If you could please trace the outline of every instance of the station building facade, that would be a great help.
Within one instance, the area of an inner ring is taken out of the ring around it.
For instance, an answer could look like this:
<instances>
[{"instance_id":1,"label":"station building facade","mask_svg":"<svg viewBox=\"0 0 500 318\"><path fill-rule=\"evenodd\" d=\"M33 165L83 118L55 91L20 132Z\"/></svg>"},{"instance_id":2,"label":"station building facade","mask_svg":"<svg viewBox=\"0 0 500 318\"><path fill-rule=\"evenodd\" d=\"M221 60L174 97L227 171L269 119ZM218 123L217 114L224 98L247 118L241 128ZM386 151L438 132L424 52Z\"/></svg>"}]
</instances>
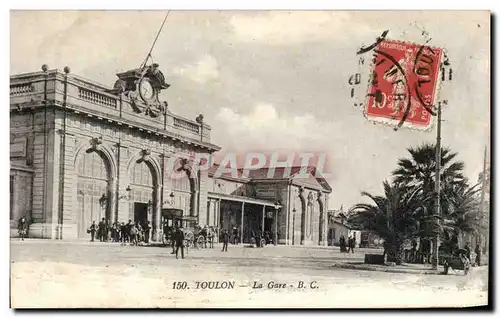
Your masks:
<instances>
[{"instance_id":1,"label":"station building facade","mask_svg":"<svg viewBox=\"0 0 500 318\"><path fill-rule=\"evenodd\" d=\"M292 173L279 177L279 168L272 178L267 178L266 169L252 170L249 176L215 176L216 164L210 169L200 169L193 159L200 155L209 156L222 148L210 142L211 127L203 120L202 114L193 120L171 113L166 102L159 100L159 93L169 87L157 64L117 74L118 79L112 88L70 73L69 67L62 70L49 70L44 66L42 71L10 76L10 212L11 236L17 235L17 222L23 216L29 220L29 237L59 239L89 238L86 231L92 222L104 218L110 222L149 221L152 226L152 239L159 239L162 233L161 212L164 208L181 209L185 215L196 217L200 225L210 225L221 229L238 227L244 241L249 241L253 229L268 230L276 235L279 244L326 244L326 215L330 186L311 167L307 169L310 177L295 178L300 167L292 167Z\"/></svg>"}]
</instances>

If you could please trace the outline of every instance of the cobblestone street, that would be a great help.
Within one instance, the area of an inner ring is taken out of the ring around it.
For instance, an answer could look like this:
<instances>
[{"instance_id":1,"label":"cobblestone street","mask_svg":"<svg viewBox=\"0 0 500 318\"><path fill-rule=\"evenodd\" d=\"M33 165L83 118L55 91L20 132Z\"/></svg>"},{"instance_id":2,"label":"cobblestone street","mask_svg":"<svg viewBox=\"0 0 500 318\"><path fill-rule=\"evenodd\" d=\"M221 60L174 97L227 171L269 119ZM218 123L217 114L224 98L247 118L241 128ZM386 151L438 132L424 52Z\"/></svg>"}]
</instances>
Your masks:
<instances>
[{"instance_id":1,"label":"cobblestone street","mask_svg":"<svg viewBox=\"0 0 500 318\"><path fill-rule=\"evenodd\" d=\"M119 244L38 240L11 241L11 303L14 308L39 307L251 307L380 307L466 306L487 304L487 267L474 268L470 275L464 276L460 271L449 275L431 275L401 274L334 268L335 263L350 261L362 262L366 248L348 256L338 252L338 248L312 248L276 246L261 248L248 248L230 245L227 253L220 252L221 246L217 244L214 249L189 249L185 259L176 259L169 248L123 246Z\"/></svg>"}]
</instances>

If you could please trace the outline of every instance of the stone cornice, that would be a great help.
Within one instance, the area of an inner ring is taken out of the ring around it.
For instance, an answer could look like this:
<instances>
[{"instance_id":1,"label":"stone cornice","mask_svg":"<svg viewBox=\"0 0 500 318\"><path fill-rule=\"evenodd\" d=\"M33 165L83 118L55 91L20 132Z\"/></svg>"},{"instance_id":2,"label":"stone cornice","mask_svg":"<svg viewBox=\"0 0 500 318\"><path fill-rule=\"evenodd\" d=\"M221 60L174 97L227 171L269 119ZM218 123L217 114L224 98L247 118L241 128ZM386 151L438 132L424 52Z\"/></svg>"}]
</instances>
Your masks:
<instances>
[{"instance_id":1,"label":"stone cornice","mask_svg":"<svg viewBox=\"0 0 500 318\"><path fill-rule=\"evenodd\" d=\"M82 77L70 73L66 78L71 87L68 91L66 108L82 113L106 119L112 122L143 130L208 149L211 153L222 148L209 142L211 129L210 125L185 118L174 114L167 109L166 130L164 120L157 120L149 126L146 120L140 118L136 121L137 114L130 111L122 111L121 105L132 103L127 96L116 94L113 89ZM65 81L65 74L58 69L42 72L36 72L19 74L10 76L11 98L10 111L24 111L26 108L30 110L40 107L46 107L43 101L43 83L46 79L51 85L47 88L48 100L47 108L60 107L64 98L61 84Z\"/></svg>"},{"instance_id":2,"label":"stone cornice","mask_svg":"<svg viewBox=\"0 0 500 318\"><path fill-rule=\"evenodd\" d=\"M127 126L130 128L135 129L149 133L172 139L173 140L195 145L200 147L209 149L211 151L217 151L221 149L221 147L210 143L204 142L185 136L144 124L135 122L122 118L94 110L89 111L88 109L74 104L67 104L66 107L67 110L72 111L76 113L82 113L88 116L89 115L96 118L108 121L108 122L115 123L121 126ZM60 108L64 106L55 104Z\"/></svg>"}]
</instances>

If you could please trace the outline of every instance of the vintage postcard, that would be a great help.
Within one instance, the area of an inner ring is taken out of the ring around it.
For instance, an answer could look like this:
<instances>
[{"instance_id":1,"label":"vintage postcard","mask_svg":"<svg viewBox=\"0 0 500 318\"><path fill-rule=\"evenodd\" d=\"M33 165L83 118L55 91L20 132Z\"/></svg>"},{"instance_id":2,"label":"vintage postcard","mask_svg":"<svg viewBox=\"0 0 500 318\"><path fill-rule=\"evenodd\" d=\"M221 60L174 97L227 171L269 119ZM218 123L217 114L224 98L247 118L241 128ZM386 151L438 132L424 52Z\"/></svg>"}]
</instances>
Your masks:
<instances>
[{"instance_id":1,"label":"vintage postcard","mask_svg":"<svg viewBox=\"0 0 500 318\"><path fill-rule=\"evenodd\" d=\"M10 11L10 300L12 308L400 308L489 306L492 300L488 291L490 244L490 11L183 11Z\"/></svg>"}]
</instances>

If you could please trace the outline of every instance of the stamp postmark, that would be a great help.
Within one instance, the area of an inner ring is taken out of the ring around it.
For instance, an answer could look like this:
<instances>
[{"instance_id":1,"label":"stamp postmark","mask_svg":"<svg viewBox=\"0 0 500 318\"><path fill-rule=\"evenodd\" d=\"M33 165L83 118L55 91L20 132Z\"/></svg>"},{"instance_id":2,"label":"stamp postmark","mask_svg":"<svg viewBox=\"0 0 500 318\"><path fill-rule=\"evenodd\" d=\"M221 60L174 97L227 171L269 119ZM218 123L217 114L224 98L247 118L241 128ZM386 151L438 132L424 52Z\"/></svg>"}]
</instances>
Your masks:
<instances>
[{"instance_id":1,"label":"stamp postmark","mask_svg":"<svg viewBox=\"0 0 500 318\"><path fill-rule=\"evenodd\" d=\"M421 45L401 41L384 39L389 31L385 31L375 43L366 48L362 48L356 53L360 55L372 51L373 55L371 72L366 95L363 105L365 117L374 122L392 126L396 129L403 127L420 130L429 130L432 124L433 109L438 97L441 64L443 49L429 46L427 44Z\"/></svg>"}]
</instances>

